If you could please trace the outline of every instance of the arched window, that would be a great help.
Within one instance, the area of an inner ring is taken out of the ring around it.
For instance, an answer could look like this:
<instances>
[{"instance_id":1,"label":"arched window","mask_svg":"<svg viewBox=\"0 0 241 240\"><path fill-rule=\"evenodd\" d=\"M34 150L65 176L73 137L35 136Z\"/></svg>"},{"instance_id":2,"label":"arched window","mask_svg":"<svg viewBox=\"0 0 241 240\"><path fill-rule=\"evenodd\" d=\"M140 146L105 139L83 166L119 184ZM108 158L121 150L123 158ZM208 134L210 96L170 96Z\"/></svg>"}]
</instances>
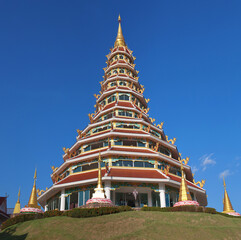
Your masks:
<instances>
[{"instance_id":1,"label":"arched window","mask_svg":"<svg viewBox=\"0 0 241 240\"><path fill-rule=\"evenodd\" d=\"M116 82L111 82L110 85L111 87L116 86Z\"/></svg>"},{"instance_id":2,"label":"arched window","mask_svg":"<svg viewBox=\"0 0 241 240\"><path fill-rule=\"evenodd\" d=\"M124 69L122 67L119 71L119 73L124 73Z\"/></svg>"},{"instance_id":3,"label":"arched window","mask_svg":"<svg viewBox=\"0 0 241 240\"><path fill-rule=\"evenodd\" d=\"M120 54L119 59L124 59L124 57L125 56L121 55Z\"/></svg>"},{"instance_id":4,"label":"arched window","mask_svg":"<svg viewBox=\"0 0 241 240\"><path fill-rule=\"evenodd\" d=\"M129 96L125 94L123 94L119 96L119 100L122 100L129 101Z\"/></svg>"},{"instance_id":5,"label":"arched window","mask_svg":"<svg viewBox=\"0 0 241 240\"><path fill-rule=\"evenodd\" d=\"M119 84L121 86L126 86L127 85L125 81L120 81Z\"/></svg>"},{"instance_id":6,"label":"arched window","mask_svg":"<svg viewBox=\"0 0 241 240\"><path fill-rule=\"evenodd\" d=\"M113 70L113 74L118 74L117 70Z\"/></svg>"},{"instance_id":7,"label":"arched window","mask_svg":"<svg viewBox=\"0 0 241 240\"><path fill-rule=\"evenodd\" d=\"M116 54L115 59L116 61L118 58Z\"/></svg>"},{"instance_id":8,"label":"arched window","mask_svg":"<svg viewBox=\"0 0 241 240\"><path fill-rule=\"evenodd\" d=\"M111 70L110 73L109 71L107 75L110 76L111 76Z\"/></svg>"},{"instance_id":9,"label":"arched window","mask_svg":"<svg viewBox=\"0 0 241 240\"><path fill-rule=\"evenodd\" d=\"M110 103L116 100L116 99L115 95L112 95L112 96L108 98L108 103Z\"/></svg>"}]
</instances>

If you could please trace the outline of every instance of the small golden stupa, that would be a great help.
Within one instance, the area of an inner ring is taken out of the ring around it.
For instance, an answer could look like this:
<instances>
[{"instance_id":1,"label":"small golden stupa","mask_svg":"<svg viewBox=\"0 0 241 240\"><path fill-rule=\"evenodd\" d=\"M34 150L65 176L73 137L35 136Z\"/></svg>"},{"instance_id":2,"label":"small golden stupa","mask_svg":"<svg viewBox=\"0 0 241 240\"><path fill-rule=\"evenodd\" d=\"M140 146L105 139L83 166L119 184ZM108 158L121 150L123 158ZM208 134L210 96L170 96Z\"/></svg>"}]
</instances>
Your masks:
<instances>
[{"instance_id":1,"label":"small golden stupa","mask_svg":"<svg viewBox=\"0 0 241 240\"><path fill-rule=\"evenodd\" d=\"M38 205L37 198L36 182L37 176L37 170L35 169L34 179L34 183L29 200L28 205L21 209L20 212L21 213L41 213L44 211L42 211L40 206Z\"/></svg>"},{"instance_id":2,"label":"small golden stupa","mask_svg":"<svg viewBox=\"0 0 241 240\"><path fill-rule=\"evenodd\" d=\"M34 179L34 183L31 194L29 199L28 206L28 207L41 209L42 208L38 205L37 198L36 182L37 176L37 170L35 169Z\"/></svg>"},{"instance_id":3,"label":"small golden stupa","mask_svg":"<svg viewBox=\"0 0 241 240\"><path fill-rule=\"evenodd\" d=\"M183 164L181 161L181 168L182 176L181 183L179 191L179 197L178 202L175 203L174 206L175 207L187 205L190 205L199 206L199 203L197 201L193 201L188 188L184 171Z\"/></svg>"},{"instance_id":4,"label":"small golden stupa","mask_svg":"<svg viewBox=\"0 0 241 240\"><path fill-rule=\"evenodd\" d=\"M18 199L15 205L15 207L13 213L14 214L19 214L20 212L21 207L20 206L20 188L18 194Z\"/></svg>"},{"instance_id":5,"label":"small golden stupa","mask_svg":"<svg viewBox=\"0 0 241 240\"><path fill-rule=\"evenodd\" d=\"M223 177L224 192L223 207L223 213L224 213L235 216L240 216L240 214L236 212L235 212L233 208L229 197L227 192L226 187L225 179Z\"/></svg>"}]
</instances>

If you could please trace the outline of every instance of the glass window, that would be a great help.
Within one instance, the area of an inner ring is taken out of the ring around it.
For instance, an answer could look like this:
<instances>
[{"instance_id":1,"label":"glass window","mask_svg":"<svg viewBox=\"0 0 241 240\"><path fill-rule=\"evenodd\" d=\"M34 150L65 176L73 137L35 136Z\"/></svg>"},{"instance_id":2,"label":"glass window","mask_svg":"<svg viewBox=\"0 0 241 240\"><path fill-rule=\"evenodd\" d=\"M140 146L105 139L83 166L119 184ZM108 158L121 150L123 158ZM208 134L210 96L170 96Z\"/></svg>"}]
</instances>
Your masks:
<instances>
[{"instance_id":1,"label":"glass window","mask_svg":"<svg viewBox=\"0 0 241 240\"><path fill-rule=\"evenodd\" d=\"M166 205L166 207L170 207L170 200L169 193L165 193Z\"/></svg>"},{"instance_id":2,"label":"glass window","mask_svg":"<svg viewBox=\"0 0 241 240\"><path fill-rule=\"evenodd\" d=\"M123 166L123 161L121 160L113 162L112 161L112 166Z\"/></svg>"},{"instance_id":3,"label":"glass window","mask_svg":"<svg viewBox=\"0 0 241 240\"><path fill-rule=\"evenodd\" d=\"M137 144L138 147L145 147L146 143L143 141L138 141Z\"/></svg>"},{"instance_id":4,"label":"glass window","mask_svg":"<svg viewBox=\"0 0 241 240\"><path fill-rule=\"evenodd\" d=\"M118 74L117 70L115 70L114 69L113 74Z\"/></svg>"},{"instance_id":5,"label":"glass window","mask_svg":"<svg viewBox=\"0 0 241 240\"><path fill-rule=\"evenodd\" d=\"M119 73L124 73L124 69L122 67L119 71Z\"/></svg>"},{"instance_id":6,"label":"glass window","mask_svg":"<svg viewBox=\"0 0 241 240\"><path fill-rule=\"evenodd\" d=\"M85 199L84 203L85 205L88 200L89 200L90 196L90 190L85 190Z\"/></svg>"},{"instance_id":7,"label":"glass window","mask_svg":"<svg viewBox=\"0 0 241 240\"><path fill-rule=\"evenodd\" d=\"M83 191L79 191L79 201L78 205L81 206L84 204L83 193Z\"/></svg>"},{"instance_id":8,"label":"glass window","mask_svg":"<svg viewBox=\"0 0 241 240\"><path fill-rule=\"evenodd\" d=\"M119 84L121 86L126 86L127 85L125 81L120 81Z\"/></svg>"},{"instance_id":9,"label":"glass window","mask_svg":"<svg viewBox=\"0 0 241 240\"><path fill-rule=\"evenodd\" d=\"M110 103L116 100L116 98L114 94L113 96L112 96L108 98L108 103Z\"/></svg>"},{"instance_id":10,"label":"glass window","mask_svg":"<svg viewBox=\"0 0 241 240\"><path fill-rule=\"evenodd\" d=\"M65 197L65 210L69 210L69 204L70 196L68 195L69 196Z\"/></svg>"},{"instance_id":11,"label":"glass window","mask_svg":"<svg viewBox=\"0 0 241 240\"><path fill-rule=\"evenodd\" d=\"M133 162L131 161L123 161L123 166L129 167L133 167Z\"/></svg>"},{"instance_id":12,"label":"glass window","mask_svg":"<svg viewBox=\"0 0 241 240\"><path fill-rule=\"evenodd\" d=\"M148 162L144 162L144 166L147 168L153 168L154 166L155 165Z\"/></svg>"},{"instance_id":13,"label":"glass window","mask_svg":"<svg viewBox=\"0 0 241 240\"><path fill-rule=\"evenodd\" d=\"M127 110L126 115L126 116L131 117L132 117L132 112L128 112Z\"/></svg>"},{"instance_id":14,"label":"glass window","mask_svg":"<svg viewBox=\"0 0 241 240\"><path fill-rule=\"evenodd\" d=\"M119 100L124 100L129 101L129 96L125 94L123 94L119 96Z\"/></svg>"},{"instance_id":15,"label":"glass window","mask_svg":"<svg viewBox=\"0 0 241 240\"><path fill-rule=\"evenodd\" d=\"M144 167L144 165L142 161L134 161L134 167Z\"/></svg>"},{"instance_id":16,"label":"glass window","mask_svg":"<svg viewBox=\"0 0 241 240\"><path fill-rule=\"evenodd\" d=\"M88 144L85 148L84 146L84 152L89 151L91 148L90 144L89 146Z\"/></svg>"},{"instance_id":17,"label":"glass window","mask_svg":"<svg viewBox=\"0 0 241 240\"><path fill-rule=\"evenodd\" d=\"M82 171L82 167L80 166L76 167L74 170L73 168L73 173L80 172Z\"/></svg>"},{"instance_id":18,"label":"glass window","mask_svg":"<svg viewBox=\"0 0 241 240\"><path fill-rule=\"evenodd\" d=\"M124 59L124 56L123 55L119 55L119 59Z\"/></svg>"}]
</instances>

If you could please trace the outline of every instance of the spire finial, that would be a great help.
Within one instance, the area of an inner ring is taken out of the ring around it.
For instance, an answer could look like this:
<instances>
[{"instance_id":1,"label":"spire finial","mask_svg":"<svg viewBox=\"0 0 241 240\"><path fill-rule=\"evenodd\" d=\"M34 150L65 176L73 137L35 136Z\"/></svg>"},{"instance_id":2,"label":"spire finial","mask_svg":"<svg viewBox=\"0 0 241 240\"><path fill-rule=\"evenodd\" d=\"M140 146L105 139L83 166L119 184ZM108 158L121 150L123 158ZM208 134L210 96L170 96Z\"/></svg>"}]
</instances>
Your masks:
<instances>
[{"instance_id":1,"label":"spire finial","mask_svg":"<svg viewBox=\"0 0 241 240\"><path fill-rule=\"evenodd\" d=\"M223 183L224 189L226 189L226 185L224 177L223 178Z\"/></svg>"},{"instance_id":2,"label":"spire finial","mask_svg":"<svg viewBox=\"0 0 241 240\"><path fill-rule=\"evenodd\" d=\"M119 14L118 20L119 24L118 31L116 39L114 46L116 47L121 46L126 46L126 45L123 35L121 25L121 18Z\"/></svg>"},{"instance_id":3,"label":"spire finial","mask_svg":"<svg viewBox=\"0 0 241 240\"><path fill-rule=\"evenodd\" d=\"M19 187L18 197L18 201L19 203L20 195L20 189Z\"/></svg>"},{"instance_id":4,"label":"spire finial","mask_svg":"<svg viewBox=\"0 0 241 240\"><path fill-rule=\"evenodd\" d=\"M98 167L98 183L97 188L103 188L102 184L102 180L101 167L101 155L99 151Z\"/></svg>"}]
</instances>

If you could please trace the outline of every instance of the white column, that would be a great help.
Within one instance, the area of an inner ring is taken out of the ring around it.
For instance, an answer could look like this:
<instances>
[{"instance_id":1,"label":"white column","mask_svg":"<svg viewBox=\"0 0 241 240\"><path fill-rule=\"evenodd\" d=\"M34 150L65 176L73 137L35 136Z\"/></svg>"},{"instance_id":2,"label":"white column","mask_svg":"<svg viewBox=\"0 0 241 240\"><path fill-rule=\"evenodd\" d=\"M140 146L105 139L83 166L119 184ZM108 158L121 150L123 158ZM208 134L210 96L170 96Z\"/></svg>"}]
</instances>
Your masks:
<instances>
[{"instance_id":1,"label":"white column","mask_svg":"<svg viewBox=\"0 0 241 240\"><path fill-rule=\"evenodd\" d=\"M165 184L161 183L159 183L159 187L160 197L160 206L162 207L166 207L165 191Z\"/></svg>"},{"instance_id":2,"label":"white column","mask_svg":"<svg viewBox=\"0 0 241 240\"><path fill-rule=\"evenodd\" d=\"M197 201L196 194L197 193L193 192L194 198L194 199L192 200Z\"/></svg>"},{"instance_id":3,"label":"white column","mask_svg":"<svg viewBox=\"0 0 241 240\"><path fill-rule=\"evenodd\" d=\"M111 182L110 181L106 181L105 183L105 187L104 187L106 198L110 199L111 197L111 192L110 194L111 188Z\"/></svg>"},{"instance_id":4,"label":"white column","mask_svg":"<svg viewBox=\"0 0 241 240\"><path fill-rule=\"evenodd\" d=\"M45 212L48 211L48 207L47 203L44 207L44 210Z\"/></svg>"},{"instance_id":5,"label":"white column","mask_svg":"<svg viewBox=\"0 0 241 240\"><path fill-rule=\"evenodd\" d=\"M148 207L152 207L152 198L151 191L148 191Z\"/></svg>"},{"instance_id":6,"label":"white column","mask_svg":"<svg viewBox=\"0 0 241 240\"><path fill-rule=\"evenodd\" d=\"M60 211L64 211L65 209L65 191L66 190L62 189L61 194L61 196L60 200L61 198Z\"/></svg>"}]
</instances>

